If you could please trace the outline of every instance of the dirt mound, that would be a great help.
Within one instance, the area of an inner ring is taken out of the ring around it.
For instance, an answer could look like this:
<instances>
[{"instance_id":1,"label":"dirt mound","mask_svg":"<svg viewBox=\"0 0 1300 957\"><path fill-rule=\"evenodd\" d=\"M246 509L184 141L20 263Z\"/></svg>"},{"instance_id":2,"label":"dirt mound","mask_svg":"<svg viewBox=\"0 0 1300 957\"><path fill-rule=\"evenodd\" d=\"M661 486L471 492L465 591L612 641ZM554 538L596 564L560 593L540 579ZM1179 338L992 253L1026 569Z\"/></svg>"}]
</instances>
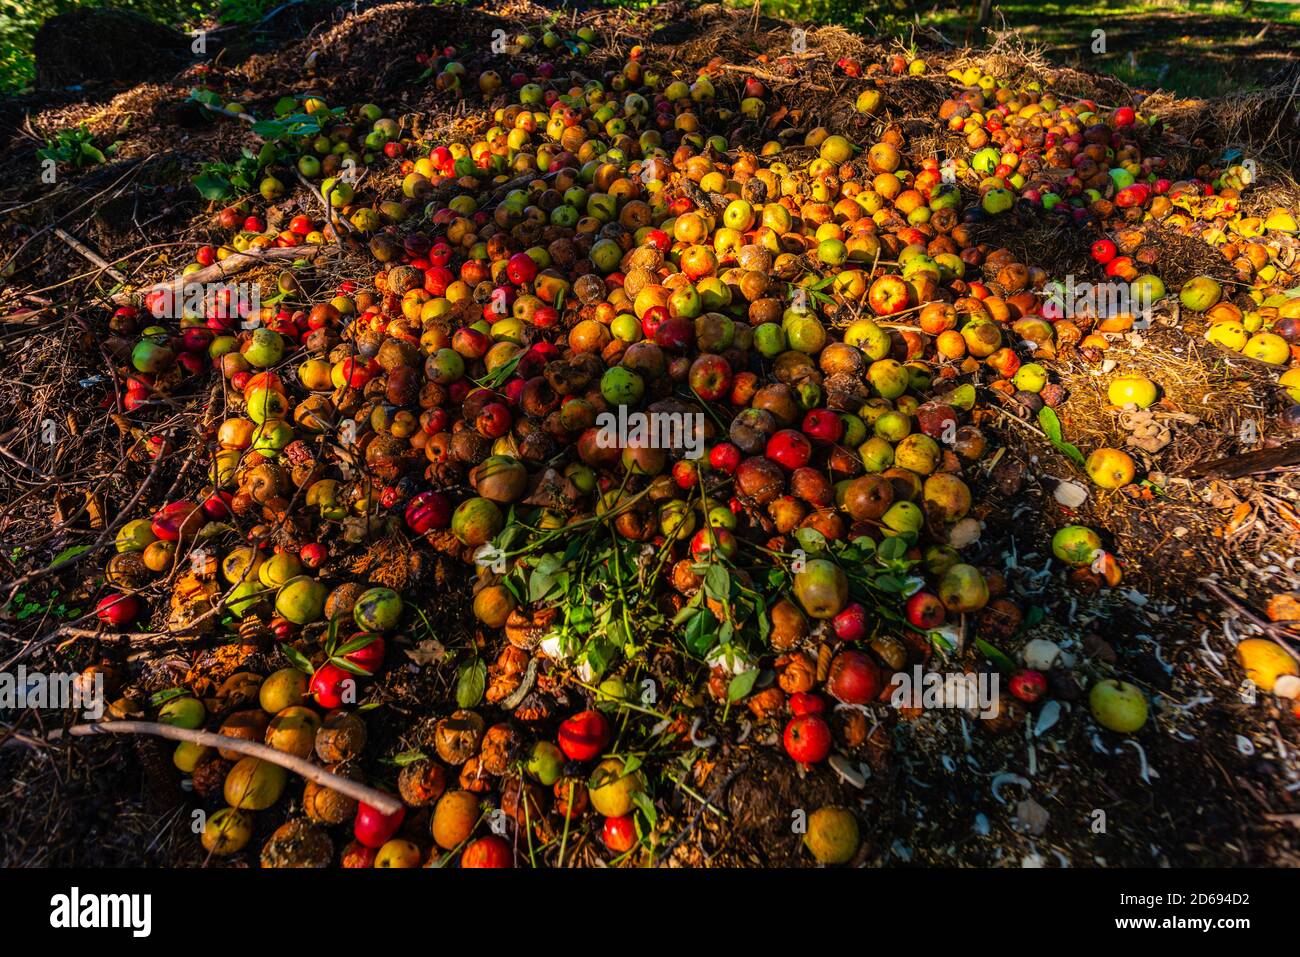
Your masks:
<instances>
[{"instance_id":1,"label":"dirt mound","mask_svg":"<svg viewBox=\"0 0 1300 957\"><path fill-rule=\"evenodd\" d=\"M251 57L242 70L252 80L260 84L276 83L295 88L302 86L304 77L329 77L328 90L333 99L360 94L364 91L395 90L414 84L422 68L415 57L450 44L466 43L472 38L485 36L506 22L483 12L400 2L372 8L273 53Z\"/></svg>"},{"instance_id":2,"label":"dirt mound","mask_svg":"<svg viewBox=\"0 0 1300 957\"><path fill-rule=\"evenodd\" d=\"M98 82L119 82L134 83L174 73L191 60L189 37L130 11L105 9L101 10L80 10L52 17L43 24L34 40L38 87L58 88Z\"/></svg>"},{"instance_id":3,"label":"dirt mound","mask_svg":"<svg viewBox=\"0 0 1300 957\"><path fill-rule=\"evenodd\" d=\"M1233 94L1209 100L1178 100L1163 93L1155 93L1145 102L1145 108L1162 119L1191 143L1201 145L1214 144L1218 147L1236 147L1255 158L1275 158L1284 163L1293 175L1300 177L1300 114L1296 113L1295 102L1300 93L1300 66L1293 66L1280 76L1277 82L1263 89Z\"/></svg>"}]
</instances>

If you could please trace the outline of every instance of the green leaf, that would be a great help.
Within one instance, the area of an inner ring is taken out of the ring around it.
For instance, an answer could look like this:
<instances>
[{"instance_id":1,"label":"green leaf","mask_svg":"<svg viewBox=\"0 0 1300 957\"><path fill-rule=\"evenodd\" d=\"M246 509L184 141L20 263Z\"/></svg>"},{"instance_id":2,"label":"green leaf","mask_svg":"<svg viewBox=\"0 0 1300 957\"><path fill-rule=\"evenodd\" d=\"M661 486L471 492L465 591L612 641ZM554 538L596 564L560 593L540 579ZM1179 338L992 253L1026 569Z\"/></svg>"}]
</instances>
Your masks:
<instances>
[{"instance_id":1,"label":"green leaf","mask_svg":"<svg viewBox=\"0 0 1300 957\"><path fill-rule=\"evenodd\" d=\"M671 624L676 627L682 626L699 613L700 607L700 603L703 597L702 592L697 592L695 596L689 602L674 615Z\"/></svg>"},{"instance_id":2,"label":"green leaf","mask_svg":"<svg viewBox=\"0 0 1300 957\"><path fill-rule=\"evenodd\" d=\"M79 545L68 547L55 556L49 567L56 567L85 552L90 550L91 545Z\"/></svg>"},{"instance_id":3,"label":"green leaf","mask_svg":"<svg viewBox=\"0 0 1300 957\"><path fill-rule=\"evenodd\" d=\"M588 641L583 653L583 657L591 670L595 679L599 679L609 668L613 663L619 651L620 647L602 635L596 635Z\"/></svg>"},{"instance_id":4,"label":"green leaf","mask_svg":"<svg viewBox=\"0 0 1300 957\"><path fill-rule=\"evenodd\" d=\"M482 700L486 688L487 668L483 661L477 657L462 664L459 669L456 693L456 699L459 707L463 709L474 707Z\"/></svg>"},{"instance_id":5,"label":"green leaf","mask_svg":"<svg viewBox=\"0 0 1300 957\"><path fill-rule=\"evenodd\" d=\"M223 106L220 96L215 91L197 88L192 88L190 95L190 99L203 105L217 107Z\"/></svg>"},{"instance_id":6,"label":"green leaf","mask_svg":"<svg viewBox=\"0 0 1300 957\"><path fill-rule=\"evenodd\" d=\"M399 753L392 758L392 763L399 767L404 767L415 762L426 759L427 755L424 752L417 749L413 749Z\"/></svg>"},{"instance_id":7,"label":"green leaf","mask_svg":"<svg viewBox=\"0 0 1300 957\"><path fill-rule=\"evenodd\" d=\"M657 812L650 796L643 792L637 791L632 794L632 799L635 805L645 818L652 832L657 827Z\"/></svg>"},{"instance_id":8,"label":"green leaf","mask_svg":"<svg viewBox=\"0 0 1300 957\"><path fill-rule=\"evenodd\" d=\"M882 540L878 547L878 554L881 559L887 562L892 562L903 558L907 550L907 543L899 536L890 536Z\"/></svg>"},{"instance_id":9,"label":"green leaf","mask_svg":"<svg viewBox=\"0 0 1300 957\"><path fill-rule=\"evenodd\" d=\"M253 123L251 128L253 133L266 140L273 140L283 135L287 129L285 120L263 120Z\"/></svg>"},{"instance_id":10,"label":"green leaf","mask_svg":"<svg viewBox=\"0 0 1300 957\"><path fill-rule=\"evenodd\" d=\"M107 161L104 153L89 142L81 142L81 153L97 164L103 164Z\"/></svg>"},{"instance_id":11,"label":"green leaf","mask_svg":"<svg viewBox=\"0 0 1300 957\"><path fill-rule=\"evenodd\" d=\"M379 639L379 635L374 633L361 633L334 650L334 655L345 656L369 646ZM331 623L331 627L336 627L334 623L340 619L335 618Z\"/></svg>"},{"instance_id":12,"label":"green leaf","mask_svg":"<svg viewBox=\"0 0 1300 957\"><path fill-rule=\"evenodd\" d=\"M1060 421L1055 411L1050 406L1045 406L1038 412L1038 422L1051 443L1055 447L1080 467L1085 467L1086 461L1080 450L1074 445L1064 440Z\"/></svg>"},{"instance_id":13,"label":"green leaf","mask_svg":"<svg viewBox=\"0 0 1300 957\"><path fill-rule=\"evenodd\" d=\"M374 673L345 658L339 657L331 657L330 662L345 671L360 677L372 677Z\"/></svg>"},{"instance_id":14,"label":"green leaf","mask_svg":"<svg viewBox=\"0 0 1300 957\"><path fill-rule=\"evenodd\" d=\"M1053 409L1045 405L1039 412L1038 421L1045 434L1054 444L1063 440L1062 427L1059 418Z\"/></svg>"},{"instance_id":15,"label":"green leaf","mask_svg":"<svg viewBox=\"0 0 1300 957\"><path fill-rule=\"evenodd\" d=\"M827 547L827 541L824 534L816 529L809 527L803 527L796 530L795 537L803 549L808 552L817 553L825 551Z\"/></svg>"},{"instance_id":16,"label":"green leaf","mask_svg":"<svg viewBox=\"0 0 1300 957\"><path fill-rule=\"evenodd\" d=\"M725 567L714 562L708 568L704 576L703 587L706 596L719 601L725 601L729 598L730 590L730 577Z\"/></svg>"},{"instance_id":17,"label":"green leaf","mask_svg":"<svg viewBox=\"0 0 1300 957\"><path fill-rule=\"evenodd\" d=\"M314 674L314 669L309 659L300 652L285 643L280 646L282 652L293 667L309 675Z\"/></svg>"},{"instance_id":18,"label":"green leaf","mask_svg":"<svg viewBox=\"0 0 1300 957\"><path fill-rule=\"evenodd\" d=\"M193 179L193 184L203 198L212 201L220 201L232 194L232 184L229 180L212 172L205 172Z\"/></svg>"},{"instance_id":19,"label":"green leaf","mask_svg":"<svg viewBox=\"0 0 1300 957\"><path fill-rule=\"evenodd\" d=\"M750 693L759 675L759 671L756 669L742 672L734 676L728 684L728 702L734 702L740 700Z\"/></svg>"},{"instance_id":20,"label":"green leaf","mask_svg":"<svg viewBox=\"0 0 1300 957\"><path fill-rule=\"evenodd\" d=\"M528 602L533 603L544 601L556 590L557 584L553 576L536 568L529 577L528 588Z\"/></svg>"},{"instance_id":21,"label":"green leaf","mask_svg":"<svg viewBox=\"0 0 1300 957\"><path fill-rule=\"evenodd\" d=\"M171 700L183 697L188 696L189 692L185 689L180 687L172 687L158 692L150 696L149 701L150 706L156 708Z\"/></svg>"},{"instance_id":22,"label":"green leaf","mask_svg":"<svg viewBox=\"0 0 1300 957\"><path fill-rule=\"evenodd\" d=\"M1001 671L1008 674L1017 670L1015 663L1006 655L996 647L984 640L977 638L975 643L978 650L993 664Z\"/></svg>"},{"instance_id":23,"label":"green leaf","mask_svg":"<svg viewBox=\"0 0 1300 957\"><path fill-rule=\"evenodd\" d=\"M707 610L701 610L687 622L683 635L684 642L693 653L701 657L707 654L717 641L717 620L712 613Z\"/></svg>"}]
</instances>

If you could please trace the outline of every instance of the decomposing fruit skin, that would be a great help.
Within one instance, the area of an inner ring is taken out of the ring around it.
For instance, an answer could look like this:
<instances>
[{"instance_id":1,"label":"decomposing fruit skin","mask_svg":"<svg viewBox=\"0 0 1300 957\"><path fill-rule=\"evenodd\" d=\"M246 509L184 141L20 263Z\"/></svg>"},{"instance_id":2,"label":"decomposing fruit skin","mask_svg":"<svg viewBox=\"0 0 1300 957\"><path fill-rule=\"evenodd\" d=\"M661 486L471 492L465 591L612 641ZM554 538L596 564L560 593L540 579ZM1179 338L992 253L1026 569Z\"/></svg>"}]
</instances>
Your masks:
<instances>
[{"instance_id":1,"label":"decomposing fruit skin","mask_svg":"<svg viewBox=\"0 0 1300 957\"><path fill-rule=\"evenodd\" d=\"M280 826L271 836L263 847L260 859L263 868L323 868L329 865L333 856L333 845L325 830L310 822L300 819L293 819Z\"/></svg>"},{"instance_id":2,"label":"decomposing fruit skin","mask_svg":"<svg viewBox=\"0 0 1300 957\"><path fill-rule=\"evenodd\" d=\"M336 825L345 823L355 815L358 802L342 793L312 781L308 781L304 786L302 800L303 810L312 821L328 825ZM342 769L332 765L331 769L340 774Z\"/></svg>"},{"instance_id":3,"label":"decomposing fruit skin","mask_svg":"<svg viewBox=\"0 0 1300 957\"><path fill-rule=\"evenodd\" d=\"M398 785L399 793L406 804L416 807L432 804L440 798L446 789L447 781L447 770L439 763L430 759L421 759L403 767L398 777Z\"/></svg>"},{"instance_id":4,"label":"decomposing fruit skin","mask_svg":"<svg viewBox=\"0 0 1300 957\"><path fill-rule=\"evenodd\" d=\"M1275 642L1260 638L1246 638L1238 642L1236 650L1238 660L1246 674L1246 677L1265 693L1270 693L1274 691L1279 678L1283 676L1300 676L1300 667L1289 653Z\"/></svg>"},{"instance_id":5,"label":"decomposing fruit skin","mask_svg":"<svg viewBox=\"0 0 1300 957\"><path fill-rule=\"evenodd\" d=\"M435 744L439 757L446 763L453 766L458 766L463 764L478 751L485 730L484 721L477 713L465 710L458 710L450 716L439 721L435 729Z\"/></svg>"},{"instance_id":6,"label":"decomposing fruit skin","mask_svg":"<svg viewBox=\"0 0 1300 957\"><path fill-rule=\"evenodd\" d=\"M209 816L204 826L201 839L204 849L218 857L223 857L239 852L247 845L253 834L253 816L238 809L227 807Z\"/></svg>"},{"instance_id":7,"label":"decomposing fruit skin","mask_svg":"<svg viewBox=\"0 0 1300 957\"><path fill-rule=\"evenodd\" d=\"M856 856L861 842L858 823L852 812L843 807L822 807L812 812L808 817L803 842L818 862L824 864L846 864Z\"/></svg>"},{"instance_id":8,"label":"decomposing fruit skin","mask_svg":"<svg viewBox=\"0 0 1300 957\"><path fill-rule=\"evenodd\" d=\"M353 616L357 627L366 632L385 632L395 627L401 618L403 607L401 596L391 588L378 587L367 590L359 596L353 607Z\"/></svg>"},{"instance_id":9,"label":"decomposing fruit skin","mask_svg":"<svg viewBox=\"0 0 1300 957\"><path fill-rule=\"evenodd\" d=\"M365 722L354 713L339 711L330 713L321 724L315 735L314 748L317 755L322 761L331 764L347 761L359 755L364 748L367 736Z\"/></svg>"}]
</instances>

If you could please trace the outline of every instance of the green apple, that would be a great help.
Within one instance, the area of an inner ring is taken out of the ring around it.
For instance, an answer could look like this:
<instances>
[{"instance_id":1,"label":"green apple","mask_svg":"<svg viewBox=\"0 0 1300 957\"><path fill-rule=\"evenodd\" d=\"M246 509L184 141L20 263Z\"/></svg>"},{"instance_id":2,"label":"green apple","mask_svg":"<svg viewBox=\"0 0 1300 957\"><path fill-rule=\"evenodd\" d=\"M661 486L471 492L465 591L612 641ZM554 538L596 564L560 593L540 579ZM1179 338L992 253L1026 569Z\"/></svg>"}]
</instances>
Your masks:
<instances>
[{"instance_id":1,"label":"green apple","mask_svg":"<svg viewBox=\"0 0 1300 957\"><path fill-rule=\"evenodd\" d=\"M325 602L330 590L325 585L310 576L300 575L289 580L282 585L276 595L275 604L276 613L296 624L303 625L319 620L323 614Z\"/></svg>"},{"instance_id":2,"label":"green apple","mask_svg":"<svg viewBox=\"0 0 1300 957\"><path fill-rule=\"evenodd\" d=\"M1047 373L1045 368L1037 363L1026 363L1019 368L1013 378L1014 384L1018 390L1034 393L1039 393L1047 383Z\"/></svg>"},{"instance_id":3,"label":"green apple","mask_svg":"<svg viewBox=\"0 0 1300 957\"><path fill-rule=\"evenodd\" d=\"M859 452L865 468L868 472L875 473L882 472L893 464L894 456L893 446L886 440L877 436L873 436L860 446Z\"/></svg>"},{"instance_id":4,"label":"green apple","mask_svg":"<svg viewBox=\"0 0 1300 957\"><path fill-rule=\"evenodd\" d=\"M545 787L550 787L561 777L566 760L558 746L549 741L538 741L534 746L525 766L527 773Z\"/></svg>"},{"instance_id":5,"label":"green apple","mask_svg":"<svg viewBox=\"0 0 1300 957\"><path fill-rule=\"evenodd\" d=\"M908 501L900 501L893 503L883 516L881 520L886 530L901 534L919 532L924 524L924 514L916 504Z\"/></svg>"},{"instance_id":6,"label":"green apple","mask_svg":"<svg viewBox=\"0 0 1300 957\"><path fill-rule=\"evenodd\" d=\"M1089 706L1095 720L1108 730L1126 734L1138 731L1146 722L1149 710L1147 700L1139 688L1132 684L1115 679L1106 679L1095 684L1089 694Z\"/></svg>"},{"instance_id":7,"label":"green apple","mask_svg":"<svg viewBox=\"0 0 1300 957\"><path fill-rule=\"evenodd\" d=\"M202 702L192 696L174 698L167 702L160 708L158 716L159 723L187 729L196 729L201 727L206 717L206 710Z\"/></svg>"},{"instance_id":8,"label":"green apple","mask_svg":"<svg viewBox=\"0 0 1300 957\"><path fill-rule=\"evenodd\" d=\"M271 329L259 328L253 331L249 340L240 351L251 366L262 369L269 368L279 363L284 355L284 341L280 334Z\"/></svg>"},{"instance_id":9,"label":"green apple","mask_svg":"<svg viewBox=\"0 0 1300 957\"><path fill-rule=\"evenodd\" d=\"M889 333L869 318L861 318L851 323L845 330L844 339L845 343L860 348L871 361L882 360L888 356L891 350L891 341Z\"/></svg>"},{"instance_id":10,"label":"green apple","mask_svg":"<svg viewBox=\"0 0 1300 957\"><path fill-rule=\"evenodd\" d=\"M774 358L787 350L788 345L784 331L778 324L771 322L765 322L756 327L753 335L754 345L758 352L766 358Z\"/></svg>"},{"instance_id":11,"label":"green apple","mask_svg":"<svg viewBox=\"0 0 1300 957\"><path fill-rule=\"evenodd\" d=\"M644 381L637 373L622 366L616 366L607 370L601 378L600 389L602 397L612 406L625 405L633 406L639 403L644 394Z\"/></svg>"},{"instance_id":12,"label":"green apple","mask_svg":"<svg viewBox=\"0 0 1300 957\"><path fill-rule=\"evenodd\" d=\"M911 380L905 365L893 359L881 359L872 363L867 372L867 379L881 397L892 400L897 398L905 393Z\"/></svg>"}]
</instances>

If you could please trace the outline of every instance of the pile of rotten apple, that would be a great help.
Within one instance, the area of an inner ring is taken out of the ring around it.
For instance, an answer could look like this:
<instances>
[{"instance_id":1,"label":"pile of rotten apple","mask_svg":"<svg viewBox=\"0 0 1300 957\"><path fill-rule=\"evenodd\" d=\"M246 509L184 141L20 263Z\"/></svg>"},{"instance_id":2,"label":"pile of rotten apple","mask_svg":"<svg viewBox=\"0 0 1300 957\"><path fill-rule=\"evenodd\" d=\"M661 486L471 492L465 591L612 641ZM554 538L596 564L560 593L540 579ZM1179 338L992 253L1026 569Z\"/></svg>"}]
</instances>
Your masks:
<instances>
[{"instance_id":1,"label":"pile of rotten apple","mask_svg":"<svg viewBox=\"0 0 1300 957\"><path fill-rule=\"evenodd\" d=\"M426 703L437 724L426 747L367 764L371 783L397 791L406 809L390 817L314 781L299 789L276 763L183 742L174 757L209 810L201 841L212 856L241 855L258 829L257 813L279 805L292 813L260 846L264 866L495 866L565 860L580 835L597 834L611 861L648 862L668 840L655 798L686 755L739 732L782 744L795 763L831 763L848 783L887 759L893 676L941 655L969 668L999 671L1008 691L988 729L1012 727L1048 697L1062 649L1033 635L999 572L961 559L984 531L970 511L991 453L976 417L986 404L1031 421L1068 400L1049 365L1059 350L1103 349L1134 317L1062 309L1045 269L975 241L979 224L1019 206L1098 230L1094 255L1109 276L1164 297L1142 230L1152 220L1203 228L1252 286L1247 309L1230 303L1209 277L1182 291L1184 307L1211 312L1211 338L1284 365L1300 321L1283 261L1295 225L1285 210L1246 224L1235 212L1241 169L1169 182L1141 112L1058 98L1033 83L1021 90L979 71L953 72L954 92L938 118L970 146L949 176L934 157L907 157L899 129L882 120L876 142L859 145L819 127L794 148L757 140L769 90L751 77L735 97L703 74L683 80L633 50L622 66L573 87L549 59L506 79L449 49L426 58L437 89L488 102L492 123L473 142L417 143L373 104L332 111L315 137L282 140L333 210L329 224L300 217L278 232L243 203L220 211L230 243L202 249L187 274L247 249L309 247L363 234L380 269L371 282L345 281L330 300L291 306L310 270L285 270L278 303L248 314L226 292L167 327L156 291L109 319L130 355L127 410L215 366L230 414L200 439L214 445L208 486L120 529L99 618L122 629L147 613L137 591L166 573L175 579L166 628L210 643L238 635L226 674L150 697L129 686L109 711L261 742L359 779L369 724L387 719L365 705L369 688L445 598L418 569L447 558L472 570L474 619L432 622L459 666L454 695ZM1122 571L1093 528L1065 526L1051 544L1075 583L1114 587ZM817 862L847 863L865 855L854 808L828 805L810 813L804 843ZM1142 691L1102 671L1087 671L1093 718L1112 733L1137 734L1149 717ZM1265 690L1296 692L1296 667L1276 644L1242 642L1247 672ZM620 410L687 424L668 449L635 432L605 442L599 415ZM402 197L369 195L338 175L348 161L402 164ZM1125 450L1090 449L1086 471L1101 489L1132 484L1140 466ZM901 61L837 68L864 81L856 109L877 116L887 105L877 73L924 71ZM405 556L400 582L349 571L356 556L398 541ZM1159 384L1121 370L1108 381L1112 403L1147 408ZM582 56L593 35L517 36L510 49ZM281 660L270 675L238 666L258 652ZM259 192L277 200L291 174L269 172ZM328 109L315 98L277 106L314 114Z\"/></svg>"}]
</instances>

